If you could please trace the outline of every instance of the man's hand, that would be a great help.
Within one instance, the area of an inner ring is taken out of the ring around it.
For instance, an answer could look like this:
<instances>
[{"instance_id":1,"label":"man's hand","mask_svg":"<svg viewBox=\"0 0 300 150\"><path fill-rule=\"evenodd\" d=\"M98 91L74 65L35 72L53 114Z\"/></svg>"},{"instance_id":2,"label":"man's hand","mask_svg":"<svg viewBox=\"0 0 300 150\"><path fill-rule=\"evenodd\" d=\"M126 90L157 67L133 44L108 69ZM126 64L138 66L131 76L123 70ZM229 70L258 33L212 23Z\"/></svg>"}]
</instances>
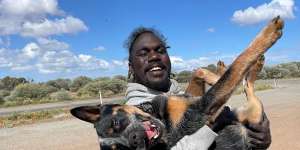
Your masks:
<instances>
[{"instance_id":1,"label":"man's hand","mask_svg":"<svg viewBox=\"0 0 300 150\"><path fill-rule=\"evenodd\" d=\"M265 113L263 113L262 121L258 124L250 124L250 123L246 125L247 131L249 138L249 142L250 146L254 149L266 149L270 146L271 142L271 138L270 127L269 121Z\"/></svg>"}]
</instances>

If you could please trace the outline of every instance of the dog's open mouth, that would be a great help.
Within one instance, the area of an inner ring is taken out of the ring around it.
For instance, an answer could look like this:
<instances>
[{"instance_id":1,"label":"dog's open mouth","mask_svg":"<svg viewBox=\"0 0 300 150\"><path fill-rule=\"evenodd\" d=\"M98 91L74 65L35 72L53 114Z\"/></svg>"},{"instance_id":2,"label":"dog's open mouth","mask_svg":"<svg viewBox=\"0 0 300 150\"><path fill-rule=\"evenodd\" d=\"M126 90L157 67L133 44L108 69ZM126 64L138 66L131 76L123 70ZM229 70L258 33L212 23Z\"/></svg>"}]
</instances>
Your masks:
<instances>
[{"instance_id":1,"label":"dog's open mouth","mask_svg":"<svg viewBox=\"0 0 300 150\"><path fill-rule=\"evenodd\" d=\"M149 141L150 143L153 139L154 140L158 138L160 134L159 129L159 127L158 127L154 124L149 121L144 121L143 124L145 131L146 134Z\"/></svg>"}]
</instances>

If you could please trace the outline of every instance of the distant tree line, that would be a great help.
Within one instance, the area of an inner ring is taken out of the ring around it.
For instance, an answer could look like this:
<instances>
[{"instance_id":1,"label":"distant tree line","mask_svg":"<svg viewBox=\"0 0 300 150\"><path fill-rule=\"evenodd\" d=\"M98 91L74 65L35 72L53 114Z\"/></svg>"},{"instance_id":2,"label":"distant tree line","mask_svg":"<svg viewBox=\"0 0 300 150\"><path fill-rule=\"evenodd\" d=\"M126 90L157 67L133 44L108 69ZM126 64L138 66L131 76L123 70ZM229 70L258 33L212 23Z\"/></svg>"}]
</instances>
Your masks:
<instances>
[{"instance_id":1,"label":"distant tree line","mask_svg":"<svg viewBox=\"0 0 300 150\"><path fill-rule=\"evenodd\" d=\"M259 74L258 77L258 79L272 79L291 78L299 78L300 76L300 62L289 62L291 63L286 63L280 64L273 66L265 66ZM182 72L174 73L174 79L175 79L179 82L183 83L189 81L191 77L192 73L192 71L180 71ZM215 64L211 64L205 67L203 67L213 72L216 72L216 68L217 68Z\"/></svg>"},{"instance_id":2,"label":"distant tree line","mask_svg":"<svg viewBox=\"0 0 300 150\"><path fill-rule=\"evenodd\" d=\"M61 78L45 82L35 83L24 78L10 77L8 76L0 79L0 104L5 105L18 105L35 103L39 103L64 100L81 99L95 98L99 96L100 89L103 97L108 97L114 95L120 94L124 92L127 82L127 77L120 75L118 75L111 78L109 77L101 77L93 79L85 76L80 76L72 80L70 79L63 79Z\"/></svg>"},{"instance_id":3,"label":"distant tree line","mask_svg":"<svg viewBox=\"0 0 300 150\"><path fill-rule=\"evenodd\" d=\"M61 78L45 82L37 83L33 82L33 80L28 80L22 77L19 78L15 77L10 77L8 76L0 79L0 105L8 104L14 104L18 105L36 103L41 103L55 101L78 99L82 99L95 98L99 96L99 91L101 90L103 97L108 97L116 95L123 95L126 88L127 81L127 77L122 75L117 75L113 77L101 77L93 79L89 77L84 76L80 76L72 80L70 79L63 79ZM300 77L300 62L291 62L289 63L285 63L274 66L265 66L258 76L259 79L269 79L292 78L296 78ZM184 83L189 81L192 75L192 71L183 71L172 74L172 78L176 79L179 82ZM213 72L216 72L216 65L211 64L203 68L208 69Z\"/></svg>"}]
</instances>

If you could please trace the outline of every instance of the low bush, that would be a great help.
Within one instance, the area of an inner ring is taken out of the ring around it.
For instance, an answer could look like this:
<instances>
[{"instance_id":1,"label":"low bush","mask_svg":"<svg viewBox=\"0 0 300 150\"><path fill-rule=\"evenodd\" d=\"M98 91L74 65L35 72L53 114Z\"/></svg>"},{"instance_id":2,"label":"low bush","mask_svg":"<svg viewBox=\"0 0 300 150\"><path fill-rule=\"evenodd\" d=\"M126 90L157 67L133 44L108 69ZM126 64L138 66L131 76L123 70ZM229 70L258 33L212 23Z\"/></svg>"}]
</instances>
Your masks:
<instances>
[{"instance_id":1,"label":"low bush","mask_svg":"<svg viewBox=\"0 0 300 150\"><path fill-rule=\"evenodd\" d=\"M61 90L50 94L50 99L56 101L58 101L71 100L72 98L68 91L64 90Z\"/></svg>"},{"instance_id":2,"label":"low bush","mask_svg":"<svg viewBox=\"0 0 300 150\"><path fill-rule=\"evenodd\" d=\"M11 93L7 90L0 90L0 105L2 105L5 101L4 102L5 97L9 96L10 94Z\"/></svg>"},{"instance_id":3,"label":"low bush","mask_svg":"<svg viewBox=\"0 0 300 150\"><path fill-rule=\"evenodd\" d=\"M101 90L103 96L105 97L113 95L118 94L124 91L126 87L127 82L119 79L109 79L111 80L106 79L104 80L99 80L95 82L91 82L86 85L78 91L77 95L81 97L98 97L99 95L99 91Z\"/></svg>"},{"instance_id":4,"label":"low bush","mask_svg":"<svg viewBox=\"0 0 300 150\"><path fill-rule=\"evenodd\" d=\"M38 84L28 83L26 84L21 84L16 87L11 93L10 96L6 97L6 100L10 101L13 100L19 100L17 101L28 99L36 100L37 99L41 99L46 97L50 95L49 94L54 92L58 89L51 86L44 84Z\"/></svg>"}]
</instances>

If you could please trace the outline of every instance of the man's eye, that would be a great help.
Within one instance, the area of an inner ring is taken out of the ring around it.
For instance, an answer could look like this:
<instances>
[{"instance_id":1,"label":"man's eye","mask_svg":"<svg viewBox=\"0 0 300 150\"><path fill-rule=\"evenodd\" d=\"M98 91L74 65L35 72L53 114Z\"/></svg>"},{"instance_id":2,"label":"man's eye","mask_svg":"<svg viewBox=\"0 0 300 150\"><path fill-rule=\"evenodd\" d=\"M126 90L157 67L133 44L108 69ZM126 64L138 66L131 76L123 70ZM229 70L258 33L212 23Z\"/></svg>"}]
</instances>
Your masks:
<instances>
[{"instance_id":1,"label":"man's eye","mask_svg":"<svg viewBox=\"0 0 300 150\"><path fill-rule=\"evenodd\" d=\"M159 47L157 50L158 53L162 54L166 53L166 48L162 47Z\"/></svg>"},{"instance_id":2,"label":"man's eye","mask_svg":"<svg viewBox=\"0 0 300 150\"><path fill-rule=\"evenodd\" d=\"M147 55L147 51L145 50L141 50L135 54L138 56L146 56Z\"/></svg>"}]
</instances>

